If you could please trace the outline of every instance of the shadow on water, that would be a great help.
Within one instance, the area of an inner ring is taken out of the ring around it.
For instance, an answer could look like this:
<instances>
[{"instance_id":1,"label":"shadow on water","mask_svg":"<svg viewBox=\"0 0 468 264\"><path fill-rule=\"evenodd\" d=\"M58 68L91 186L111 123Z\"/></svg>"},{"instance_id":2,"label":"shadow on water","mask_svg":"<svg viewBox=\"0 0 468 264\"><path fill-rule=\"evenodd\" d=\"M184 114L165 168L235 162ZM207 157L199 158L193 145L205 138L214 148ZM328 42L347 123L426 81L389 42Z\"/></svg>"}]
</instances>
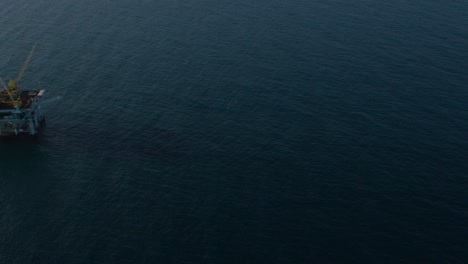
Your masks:
<instances>
[{"instance_id":1,"label":"shadow on water","mask_svg":"<svg viewBox=\"0 0 468 264\"><path fill-rule=\"evenodd\" d=\"M27 216L33 211L37 204L37 201L41 199L47 191L52 181L50 177L50 172L47 163L47 154L42 150L37 140L28 139L26 140L0 140L0 147L0 224L0 236L4 242L15 241L14 235L30 217Z\"/></svg>"},{"instance_id":2,"label":"shadow on water","mask_svg":"<svg viewBox=\"0 0 468 264\"><path fill-rule=\"evenodd\" d=\"M135 160L151 162L166 161L176 161L183 160L190 153L185 139L174 132L165 129L155 128L148 130L130 130L117 127L108 126L104 127L96 127L80 124L81 125L66 128L62 127L54 127L50 126L45 129L40 139L41 143L60 150L65 146L70 150L90 152L100 157L104 157L118 161L135 161Z\"/></svg>"},{"instance_id":3,"label":"shadow on water","mask_svg":"<svg viewBox=\"0 0 468 264\"><path fill-rule=\"evenodd\" d=\"M148 171L154 174L153 165L163 167L172 162L178 164L188 151L187 140L168 130L151 128L151 131L122 131L114 127L96 128L86 125L67 127L56 127L57 122L51 122L38 140L0 142L2 162L6 173L0 176L0 224L0 248L5 251L5 263L49 263L58 258L67 258L66 252L70 246L79 248L84 255L99 256L108 248L119 248L120 243L130 243L132 248L137 248L132 242L133 237L132 232L120 232L137 226L139 230L152 224L137 224L141 219L156 218L156 214L142 209L163 209L152 203L154 197L165 198L157 190L167 190L159 186L160 177L148 177ZM114 234L116 238L110 239L106 234ZM93 240L96 246L89 246L89 240ZM18 252L18 249L25 249L29 252ZM55 252L54 256L44 253Z\"/></svg>"},{"instance_id":4,"label":"shadow on water","mask_svg":"<svg viewBox=\"0 0 468 264\"><path fill-rule=\"evenodd\" d=\"M45 171L45 166L44 162L46 159L46 154L41 150L39 138L21 138L19 139L4 139L0 140L0 150L1 148L0 156L2 167L0 175L2 179L7 179L13 177L17 179L21 179L23 178L29 180L36 178L36 176L42 175Z\"/></svg>"},{"instance_id":5,"label":"shadow on water","mask_svg":"<svg viewBox=\"0 0 468 264\"><path fill-rule=\"evenodd\" d=\"M31 202L39 196L47 187L49 181L50 171L49 171L47 154L42 150L37 139L22 139L20 140L1 140L0 143L0 183L0 195L4 197L0 198L0 203L6 203L10 202L15 203L26 203Z\"/></svg>"}]
</instances>

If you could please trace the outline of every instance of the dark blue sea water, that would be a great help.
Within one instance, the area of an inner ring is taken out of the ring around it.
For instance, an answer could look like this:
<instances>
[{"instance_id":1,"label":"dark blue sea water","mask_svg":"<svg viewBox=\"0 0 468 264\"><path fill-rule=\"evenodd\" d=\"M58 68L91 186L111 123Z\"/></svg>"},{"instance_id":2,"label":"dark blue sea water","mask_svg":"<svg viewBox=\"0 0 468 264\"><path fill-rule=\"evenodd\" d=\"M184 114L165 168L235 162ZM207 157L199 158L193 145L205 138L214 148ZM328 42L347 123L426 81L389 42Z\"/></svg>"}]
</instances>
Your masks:
<instances>
[{"instance_id":1,"label":"dark blue sea water","mask_svg":"<svg viewBox=\"0 0 468 264\"><path fill-rule=\"evenodd\" d=\"M0 4L0 74L4 79L15 78L35 41L40 42L23 80L23 87L44 87L48 98L60 96L64 99L43 105L48 124L38 141L0 142L0 263L468 263L468 1L412 0L377 1L367 0L197 0L93 0L2 0Z\"/></svg>"}]
</instances>

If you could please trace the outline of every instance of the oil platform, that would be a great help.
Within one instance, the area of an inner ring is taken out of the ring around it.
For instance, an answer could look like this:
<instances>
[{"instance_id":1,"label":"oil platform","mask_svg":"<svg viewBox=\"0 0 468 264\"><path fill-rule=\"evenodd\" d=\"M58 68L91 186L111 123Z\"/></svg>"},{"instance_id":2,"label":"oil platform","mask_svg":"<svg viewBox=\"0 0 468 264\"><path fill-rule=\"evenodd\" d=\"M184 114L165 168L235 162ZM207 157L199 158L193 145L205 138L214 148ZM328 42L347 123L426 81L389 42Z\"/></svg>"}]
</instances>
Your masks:
<instances>
[{"instance_id":1,"label":"oil platform","mask_svg":"<svg viewBox=\"0 0 468 264\"><path fill-rule=\"evenodd\" d=\"M0 76L0 82L2 87L0 93L0 137L3 138L7 137L32 136L36 136L45 123L45 119L41 114L41 103L43 99L45 90L41 89L30 90L20 89L19 85L25 71L31 59L37 44L36 42L25 62L16 80L10 80L7 85Z\"/></svg>"}]
</instances>

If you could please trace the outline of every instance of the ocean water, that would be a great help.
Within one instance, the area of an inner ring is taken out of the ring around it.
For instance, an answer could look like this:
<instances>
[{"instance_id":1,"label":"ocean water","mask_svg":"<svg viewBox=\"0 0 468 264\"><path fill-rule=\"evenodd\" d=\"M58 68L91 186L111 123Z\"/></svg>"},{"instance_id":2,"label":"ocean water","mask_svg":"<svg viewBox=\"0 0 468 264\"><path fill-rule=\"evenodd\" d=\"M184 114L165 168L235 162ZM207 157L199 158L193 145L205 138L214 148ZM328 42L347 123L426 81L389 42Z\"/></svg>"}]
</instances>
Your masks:
<instances>
[{"instance_id":1,"label":"ocean water","mask_svg":"<svg viewBox=\"0 0 468 264\"><path fill-rule=\"evenodd\" d=\"M35 41L40 42L22 82L23 87L44 87L47 98L63 97L43 107L48 123L38 141L0 141L0 263L468 263L468 2L431 0L357 1L337 0L216 0L183 1L175 0L36 0L3 0L0 4L0 74L4 79L15 78Z\"/></svg>"}]
</instances>

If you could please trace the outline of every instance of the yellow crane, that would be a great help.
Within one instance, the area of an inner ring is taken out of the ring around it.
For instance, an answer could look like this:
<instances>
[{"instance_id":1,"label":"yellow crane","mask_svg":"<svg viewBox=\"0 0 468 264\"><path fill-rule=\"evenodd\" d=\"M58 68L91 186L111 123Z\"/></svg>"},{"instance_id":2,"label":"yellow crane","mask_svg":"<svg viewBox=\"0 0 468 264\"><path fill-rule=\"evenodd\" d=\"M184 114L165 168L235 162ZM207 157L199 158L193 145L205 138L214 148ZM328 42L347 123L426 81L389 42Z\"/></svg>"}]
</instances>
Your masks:
<instances>
[{"instance_id":1,"label":"yellow crane","mask_svg":"<svg viewBox=\"0 0 468 264\"><path fill-rule=\"evenodd\" d=\"M21 69L17 79L15 80L9 80L8 87L0 76L0 81L2 85L3 89L2 93L6 93L9 97L3 97L1 101L4 104L13 105L16 109L16 107L21 105L21 100L18 95L19 95L19 83L21 80L27 68L35 50L37 45L37 41L36 41L26 60Z\"/></svg>"}]
</instances>

